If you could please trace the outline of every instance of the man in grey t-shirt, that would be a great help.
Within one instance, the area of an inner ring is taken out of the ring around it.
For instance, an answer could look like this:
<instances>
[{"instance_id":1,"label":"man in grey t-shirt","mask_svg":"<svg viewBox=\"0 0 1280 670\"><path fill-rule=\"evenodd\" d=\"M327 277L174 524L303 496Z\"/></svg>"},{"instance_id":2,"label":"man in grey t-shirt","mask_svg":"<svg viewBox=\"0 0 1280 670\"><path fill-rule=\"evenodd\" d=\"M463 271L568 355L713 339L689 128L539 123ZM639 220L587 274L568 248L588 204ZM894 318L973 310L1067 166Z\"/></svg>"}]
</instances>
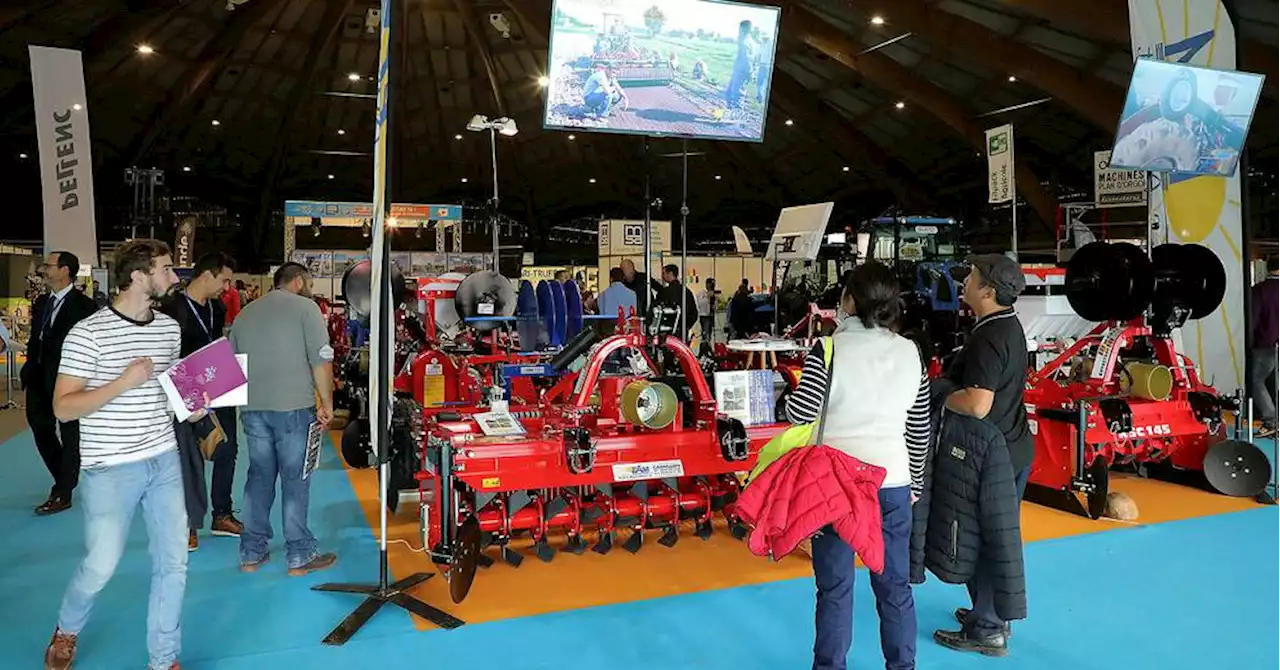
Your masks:
<instances>
[{"instance_id":1,"label":"man in grey t-shirt","mask_svg":"<svg viewBox=\"0 0 1280 670\"><path fill-rule=\"evenodd\" d=\"M309 298L311 278L307 269L298 263L285 263L274 275L274 290L246 306L234 322L229 338L237 354L248 354L248 402L241 414L250 460L244 498L247 509L241 536L240 559L242 572L254 572L269 558L268 543L272 536L270 517L277 475L280 479L288 572L292 577L331 567L337 559L334 553L318 553L316 540L307 524L310 479L303 478L308 432L314 422L326 427L333 416L333 352L329 341L327 327L317 305Z\"/></svg>"}]
</instances>

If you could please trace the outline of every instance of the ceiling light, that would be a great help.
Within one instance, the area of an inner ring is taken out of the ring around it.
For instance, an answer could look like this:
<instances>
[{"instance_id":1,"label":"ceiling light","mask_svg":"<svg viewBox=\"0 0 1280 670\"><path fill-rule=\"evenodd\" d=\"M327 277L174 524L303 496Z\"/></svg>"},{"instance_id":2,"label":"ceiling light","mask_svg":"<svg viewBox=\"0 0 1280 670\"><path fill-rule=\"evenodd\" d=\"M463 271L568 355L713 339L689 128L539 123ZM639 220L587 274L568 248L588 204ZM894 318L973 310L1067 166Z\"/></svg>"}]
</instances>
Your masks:
<instances>
[{"instance_id":1,"label":"ceiling light","mask_svg":"<svg viewBox=\"0 0 1280 670\"><path fill-rule=\"evenodd\" d=\"M26 159L28 158L28 154L24 153L20 153L18 157L21 159Z\"/></svg>"},{"instance_id":2,"label":"ceiling light","mask_svg":"<svg viewBox=\"0 0 1280 670\"><path fill-rule=\"evenodd\" d=\"M876 16L871 17L870 22L873 25L879 26L884 24L885 22L884 18L878 15L874 15Z\"/></svg>"},{"instance_id":3,"label":"ceiling light","mask_svg":"<svg viewBox=\"0 0 1280 670\"><path fill-rule=\"evenodd\" d=\"M590 178L589 181L589 183L594 184L596 183L596 179L594 178Z\"/></svg>"},{"instance_id":4,"label":"ceiling light","mask_svg":"<svg viewBox=\"0 0 1280 670\"><path fill-rule=\"evenodd\" d=\"M340 135L345 135L346 131L343 129L338 129L337 134Z\"/></svg>"},{"instance_id":5,"label":"ceiling light","mask_svg":"<svg viewBox=\"0 0 1280 670\"><path fill-rule=\"evenodd\" d=\"M1008 81L1011 82L1016 82L1017 80L1015 76L1011 75L1008 77Z\"/></svg>"},{"instance_id":6,"label":"ceiling light","mask_svg":"<svg viewBox=\"0 0 1280 670\"><path fill-rule=\"evenodd\" d=\"M220 121L216 119L215 119L211 121L211 125L214 126L220 126Z\"/></svg>"},{"instance_id":7,"label":"ceiling light","mask_svg":"<svg viewBox=\"0 0 1280 670\"><path fill-rule=\"evenodd\" d=\"M455 134L455 140L459 140L463 139L463 136L460 134Z\"/></svg>"},{"instance_id":8,"label":"ceiling light","mask_svg":"<svg viewBox=\"0 0 1280 670\"><path fill-rule=\"evenodd\" d=\"M74 104L73 104L72 108L76 111L80 111L82 109L82 105L78 103Z\"/></svg>"},{"instance_id":9,"label":"ceiling light","mask_svg":"<svg viewBox=\"0 0 1280 670\"><path fill-rule=\"evenodd\" d=\"M721 175L715 175L714 178L716 180L720 180L722 179Z\"/></svg>"},{"instance_id":10,"label":"ceiling light","mask_svg":"<svg viewBox=\"0 0 1280 670\"><path fill-rule=\"evenodd\" d=\"M149 55L155 52L154 51L153 48L148 45L144 44L137 47L137 53L144 55Z\"/></svg>"},{"instance_id":11,"label":"ceiling light","mask_svg":"<svg viewBox=\"0 0 1280 670\"><path fill-rule=\"evenodd\" d=\"M568 140L572 141L576 139L576 135L572 134L571 134L569 135L568 136Z\"/></svg>"},{"instance_id":12,"label":"ceiling light","mask_svg":"<svg viewBox=\"0 0 1280 670\"><path fill-rule=\"evenodd\" d=\"M550 79L546 76L538 76L537 82L540 87L546 87L550 84Z\"/></svg>"},{"instance_id":13,"label":"ceiling light","mask_svg":"<svg viewBox=\"0 0 1280 670\"><path fill-rule=\"evenodd\" d=\"M187 166L185 166L182 168L183 172L189 172L191 171L191 167Z\"/></svg>"},{"instance_id":14,"label":"ceiling light","mask_svg":"<svg viewBox=\"0 0 1280 670\"><path fill-rule=\"evenodd\" d=\"M844 166L842 169L843 172L848 172L850 171L850 167L848 166Z\"/></svg>"},{"instance_id":15,"label":"ceiling light","mask_svg":"<svg viewBox=\"0 0 1280 670\"><path fill-rule=\"evenodd\" d=\"M794 125L794 123L792 119L788 119L784 122L786 126L790 126Z\"/></svg>"},{"instance_id":16,"label":"ceiling light","mask_svg":"<svg viewBox=\"0 0 1280 670\"><path fill-rule=\"evenodd\" d=\"M904 109L905 107L905 102L901 101L900 101L895 104L896 109Z\"/></svg>"},{"instance_id":17,"label":"ceiling light","mask_svg":"<svg viewBox=\"0 0 1280 670\"><path fill-rule=\"evenodd\" d=\"M466 183L468 182L468 178L464 177L460 179L461 183Z\"/></svg>"},{"instance_id":18,"label":"ceiling light","mask_svg":"<svg viewBox=\"0 0 1280 670\"><path fill-rule=\"evenodd\" d=\"M358 81L362 78L358 73L351 73L347 75L348 80L353 82Z\"/></svg>"},{"instance_id":19,"label":"ceiling light","mask_svg":"<svg viewBox=\"0 0 1280 670\"><path fill-rule=\"evenodd\" d=\"M330 181L331 180L335 178L335 175L332 174L328 174L327 177Z\"/></svg>"}]
</instances>

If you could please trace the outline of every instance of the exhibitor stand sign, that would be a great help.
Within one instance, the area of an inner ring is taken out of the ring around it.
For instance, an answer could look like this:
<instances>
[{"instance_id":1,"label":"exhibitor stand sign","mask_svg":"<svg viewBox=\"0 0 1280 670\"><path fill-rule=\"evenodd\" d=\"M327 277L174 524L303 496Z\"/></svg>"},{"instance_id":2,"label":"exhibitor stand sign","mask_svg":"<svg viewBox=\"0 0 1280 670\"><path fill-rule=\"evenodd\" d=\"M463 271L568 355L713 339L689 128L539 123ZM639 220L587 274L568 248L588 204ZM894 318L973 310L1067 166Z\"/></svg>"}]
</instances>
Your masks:
<instances>
[{"instance_id":1,"label":"exhibitor stand sign","mask_svg":"<svg viewBox=\"0 0 1280 670\"><path fill-rule=\"evenodd\" d=\"M1142 205L1146 204L1148 187L1146 171L1113 169L1109 167L1111 151L1095 151L1094 171L1095 205L1100 208Z\"/></svg>"}]
</instances>

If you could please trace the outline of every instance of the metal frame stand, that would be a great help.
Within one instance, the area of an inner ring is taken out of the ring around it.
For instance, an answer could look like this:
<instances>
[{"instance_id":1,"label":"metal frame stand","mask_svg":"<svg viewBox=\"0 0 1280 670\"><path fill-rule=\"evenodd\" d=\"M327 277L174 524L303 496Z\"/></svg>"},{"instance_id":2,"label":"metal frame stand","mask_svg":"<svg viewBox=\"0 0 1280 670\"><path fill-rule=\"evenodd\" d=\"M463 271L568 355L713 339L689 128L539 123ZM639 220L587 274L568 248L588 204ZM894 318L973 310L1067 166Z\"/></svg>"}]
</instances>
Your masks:
<instances>
[{"instance_id":1,"label":"metal frame stand","mask_svg":"<svg viewBox=\"0 0 1280 670\"><path fill-rule=\"evenodd\" d=\"M392 325L389 246L386 231L388 209L387 184L388 100L390 96L388 54L391 35L391 11L394 0L381 0L381 37L378 108L378 126L375 143L374 218L371 264L372 275L371 358L374 363L369 379L369 399L375 413L375 422L371 427L371 443L379 462L380 537L379 556L379 577L376 584L326 583L311 587L316 591L362 594L366 596L363 602L323 639L324 645L344 645L386 604L393 604L442 628L451 629L461 626L464 622L409 595L408 590L432 577L432 573L416 573L393 583L388 583L389 575L387 541L387 484L390 478L389 450L390 408L389 387Z\"/></svg>"},{"instance_id":2,"label":"metal frame stand","mask_svg":"<svg viewBox=\"0 0 1280 670\"><path fill-rule=\"evenodd\" d=\"M14 400L14 377L17 366L17 358L11 342L5 344L5 383L6 391L5 400L0 406L0 410L15 409L23 409L23 406ZM9 318L8 330L12 338L16 332L16 315L10 313Z\"/></svg>"}]
</instances>

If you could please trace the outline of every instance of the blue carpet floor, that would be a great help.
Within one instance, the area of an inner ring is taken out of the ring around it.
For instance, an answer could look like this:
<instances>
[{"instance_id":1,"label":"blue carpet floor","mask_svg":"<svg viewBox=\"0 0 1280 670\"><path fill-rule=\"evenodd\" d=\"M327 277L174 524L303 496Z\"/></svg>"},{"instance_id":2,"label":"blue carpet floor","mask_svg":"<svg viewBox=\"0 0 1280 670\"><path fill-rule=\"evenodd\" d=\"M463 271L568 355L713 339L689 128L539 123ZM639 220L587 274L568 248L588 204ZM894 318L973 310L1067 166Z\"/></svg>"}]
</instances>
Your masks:
<instances>
[{"instance_id":1,"label":"blue carpet floor","mask_svg":"<svg viewBox=\"0 0 1280 670\"><path fill-rule=\"evenodd\" d=\"M312 525L323 546L340 552L339 566L325 573L290 580L280 560L252 576L236 571L236 541L205 536L200 550L191 556L184 612L184 667L189 670L287 667L315 669L401 665L512 670L560 669L564 667L773 670L809 667L813 623L812 579L802 579L468 626L454 631L416 632L408 617L397 610L381 613L346 647L327 648L318 641L358 603L354 596L313 593L308 586L323 581L365 581L375 577L376 546L335 454L330 450L312 488ZM992 667L1045 670L1276 668L1279 664L1280 515L1273 508L1167 524L1122 528L1092 535L1036 543L1027 547L1031 618L1017 624L1010 658L992 659L942 650L928 638L934 628L951 626L950 611L966 603L964 588L931 581L915 591L920 622L919 667L937 670ZM0 547L0 668L36 667L54 626L62 592L83 551L82 519L78 510L40 520L30 513L46 492L48 479L28 433L0 445L8 466L0 476L0 524L8 538ZM78 670L144 668L146 605L150 570L142 524L139 520L120 568L100 598L80 644ZM881 668L873 602L866 578L859 579L852 668ZM245 458L243 452L235 498L241 491Z\"/></svg>"}]
</instances>

